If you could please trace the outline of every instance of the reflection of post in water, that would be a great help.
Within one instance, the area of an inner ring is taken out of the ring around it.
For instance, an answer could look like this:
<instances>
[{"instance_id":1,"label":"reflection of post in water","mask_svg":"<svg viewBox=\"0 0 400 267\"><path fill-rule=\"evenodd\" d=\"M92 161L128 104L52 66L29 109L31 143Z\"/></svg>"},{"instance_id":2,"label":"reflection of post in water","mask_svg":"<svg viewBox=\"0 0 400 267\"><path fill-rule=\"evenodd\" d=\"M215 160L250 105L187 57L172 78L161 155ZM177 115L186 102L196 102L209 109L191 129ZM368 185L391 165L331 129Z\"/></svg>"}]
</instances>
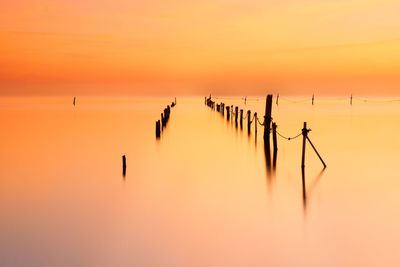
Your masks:
<instances>
[{"instance_id":1,"label":"reflection of post in water","mask_svg":"<svg viewBox=\"0 0 400 267\"><path fill-rule=\"evenodd\" d=\"M266 163L267 170L267 174L270 175L271 173L271 158L270 143L268 139L264 141L264 148Z\"/></svg>"},{"instance_id":2,"label":"reflection of post in water","mask_svg":"<svg viewBox=\"0 0 400 267\"><path fill-rule=\"evenodd\" d=\"M277 135L276 130L277 126L275 122L272 123L273 137L273 144L274 148L273 159L273 166L274 170L276 168L277 154L278 147L277 146Z\"/></svg>"},{"instance_id":3,"label":"reflection of post in water","mask_svg":"<svg viewBox=\"0 0 400 267\"><path fill-rule=\"evenodd\" d=\"M306 195L305 180L305 170L306 169L302 168L302 186L303 202L303 208L305 212L306 210L307 199Z\"/></svg>"}]
</instances>

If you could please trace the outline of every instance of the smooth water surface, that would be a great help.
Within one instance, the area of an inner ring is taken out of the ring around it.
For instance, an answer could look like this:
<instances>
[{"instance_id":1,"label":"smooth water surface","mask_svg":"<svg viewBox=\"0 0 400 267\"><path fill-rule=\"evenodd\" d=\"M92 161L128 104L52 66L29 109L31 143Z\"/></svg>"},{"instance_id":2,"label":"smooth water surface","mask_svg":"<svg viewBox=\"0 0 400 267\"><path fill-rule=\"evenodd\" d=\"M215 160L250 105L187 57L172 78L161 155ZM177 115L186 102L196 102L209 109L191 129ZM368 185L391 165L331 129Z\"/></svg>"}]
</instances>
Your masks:
<instances>
[{"instance_id":1,"label":"smooth water surface","mask_svg":"<svg viewBox=\"0 0 400 267\"><path fill-rule=\"evenodd\" d=\"M263 137L263 128L259 125L256 139L253 122L250 136L245 122L243 128L204 105L204 98L180 99L171 111L171 118L159 141L155 137L155 122L164 108L173 99L77 99L77 106L72 106L72 98L0 98L0 260L2 266L330 266L399 266L400 224L400 103L369 103L356 100L351 107L347 101L322 100L315 103L282 101L273 107L272 116L281 135L292 136L299 134L305 120L312 130L308 135L327 164L326 170L308 144L306 150L305 191L303 196L301 165L302 137L289 141L278 137L278 151L275 169L267 165ZM247 110L257 111L259 118L263 119L265 100L249 100L246 105L239 98L215 99ZM127 158L126 176L122 177L122 154Z\"/></svg>"}]
</instances>

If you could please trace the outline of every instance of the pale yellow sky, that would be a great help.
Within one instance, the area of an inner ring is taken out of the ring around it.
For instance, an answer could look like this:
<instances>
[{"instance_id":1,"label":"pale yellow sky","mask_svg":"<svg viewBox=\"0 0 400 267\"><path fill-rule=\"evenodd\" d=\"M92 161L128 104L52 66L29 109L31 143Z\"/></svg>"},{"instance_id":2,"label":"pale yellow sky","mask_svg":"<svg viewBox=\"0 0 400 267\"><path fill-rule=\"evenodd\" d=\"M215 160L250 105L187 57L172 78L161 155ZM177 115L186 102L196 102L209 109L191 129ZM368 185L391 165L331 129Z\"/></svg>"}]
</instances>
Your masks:
<instances>
[{"instance_id":1,"label":"pale yellow sky","mask_svg":"<svg viewBox=\"0 0 400 267\"><path fill-rule=\"evenodd\" d=\"M86 0L16 0L2 0L0 7L0 94L81 94L104 95L203 94L211 91L217 94L263 94L267 91L291 94L304 94L312 92L323 94L400 94L400 18L400 1L356 0L316 1L216 0L194 1L168 0L158 1L116 0L112 1Z\"/></svg>"}]
</instances>

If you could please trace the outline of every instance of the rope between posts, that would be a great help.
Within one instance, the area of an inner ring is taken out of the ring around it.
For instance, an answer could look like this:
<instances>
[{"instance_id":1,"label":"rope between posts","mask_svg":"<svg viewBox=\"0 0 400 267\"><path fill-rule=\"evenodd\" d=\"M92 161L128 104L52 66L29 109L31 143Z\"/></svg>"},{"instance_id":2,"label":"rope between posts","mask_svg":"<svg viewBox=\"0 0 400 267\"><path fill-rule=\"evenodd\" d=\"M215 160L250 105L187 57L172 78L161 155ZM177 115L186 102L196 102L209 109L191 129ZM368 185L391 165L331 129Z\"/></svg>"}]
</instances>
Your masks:
<instances>
[{"instance_id":1,"label":"rope between posts","mask_svg":"<svg viewBox=\"0 0 400 267\"><path fill-rule=\"evenodd\" d=\"M292 140L297 138L302 135L302 132L301 132L297 135L293 137L287 137L281 134L277 131L275 132L281 137L287 140Z\"/></svg>"},{"instance_id":2,"label":"rope between posts","mask_svg":"<svg viewBox=\"0 0 400 267\"><path fill-rule=\"evenodd\" d=\"M262 126L264 126L265 120L262 124L261 122L258 117L257 119L258 123Z\"/></svg>"}]
</instances>

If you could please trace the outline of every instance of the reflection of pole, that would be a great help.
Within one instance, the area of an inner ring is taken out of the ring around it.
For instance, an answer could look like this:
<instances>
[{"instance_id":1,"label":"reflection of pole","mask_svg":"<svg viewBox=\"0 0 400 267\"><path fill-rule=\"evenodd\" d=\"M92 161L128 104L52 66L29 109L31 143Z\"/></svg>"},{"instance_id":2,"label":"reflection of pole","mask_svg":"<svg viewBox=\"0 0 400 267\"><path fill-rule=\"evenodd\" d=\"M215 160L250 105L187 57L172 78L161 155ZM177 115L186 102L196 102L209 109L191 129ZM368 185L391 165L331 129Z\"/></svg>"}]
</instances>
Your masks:
<instances>
[{"instance_id":1,"label":"reflection of pole","mask_svg":"<svg viewBox=\"0 0 400 267\"><path fill-rule=\"evenodd\" d=\"M302 185L303 201L303 207L305 211L306 208L306 195L305 180L305 170L306 169L302 168Z\"/></svg>"},{"instance_id":2,"label":"reflection of pole","mask_svg":"<svg viewBox=\"0 0 400 267\"><path fill-rule=\"evenodd\" d=\"M277 144L277 135L276 130L277 126L275 122L272 123L273 137L273 142L274 150L274 154L276 153L278 149Z\"/></svg>"}]
</instances>

